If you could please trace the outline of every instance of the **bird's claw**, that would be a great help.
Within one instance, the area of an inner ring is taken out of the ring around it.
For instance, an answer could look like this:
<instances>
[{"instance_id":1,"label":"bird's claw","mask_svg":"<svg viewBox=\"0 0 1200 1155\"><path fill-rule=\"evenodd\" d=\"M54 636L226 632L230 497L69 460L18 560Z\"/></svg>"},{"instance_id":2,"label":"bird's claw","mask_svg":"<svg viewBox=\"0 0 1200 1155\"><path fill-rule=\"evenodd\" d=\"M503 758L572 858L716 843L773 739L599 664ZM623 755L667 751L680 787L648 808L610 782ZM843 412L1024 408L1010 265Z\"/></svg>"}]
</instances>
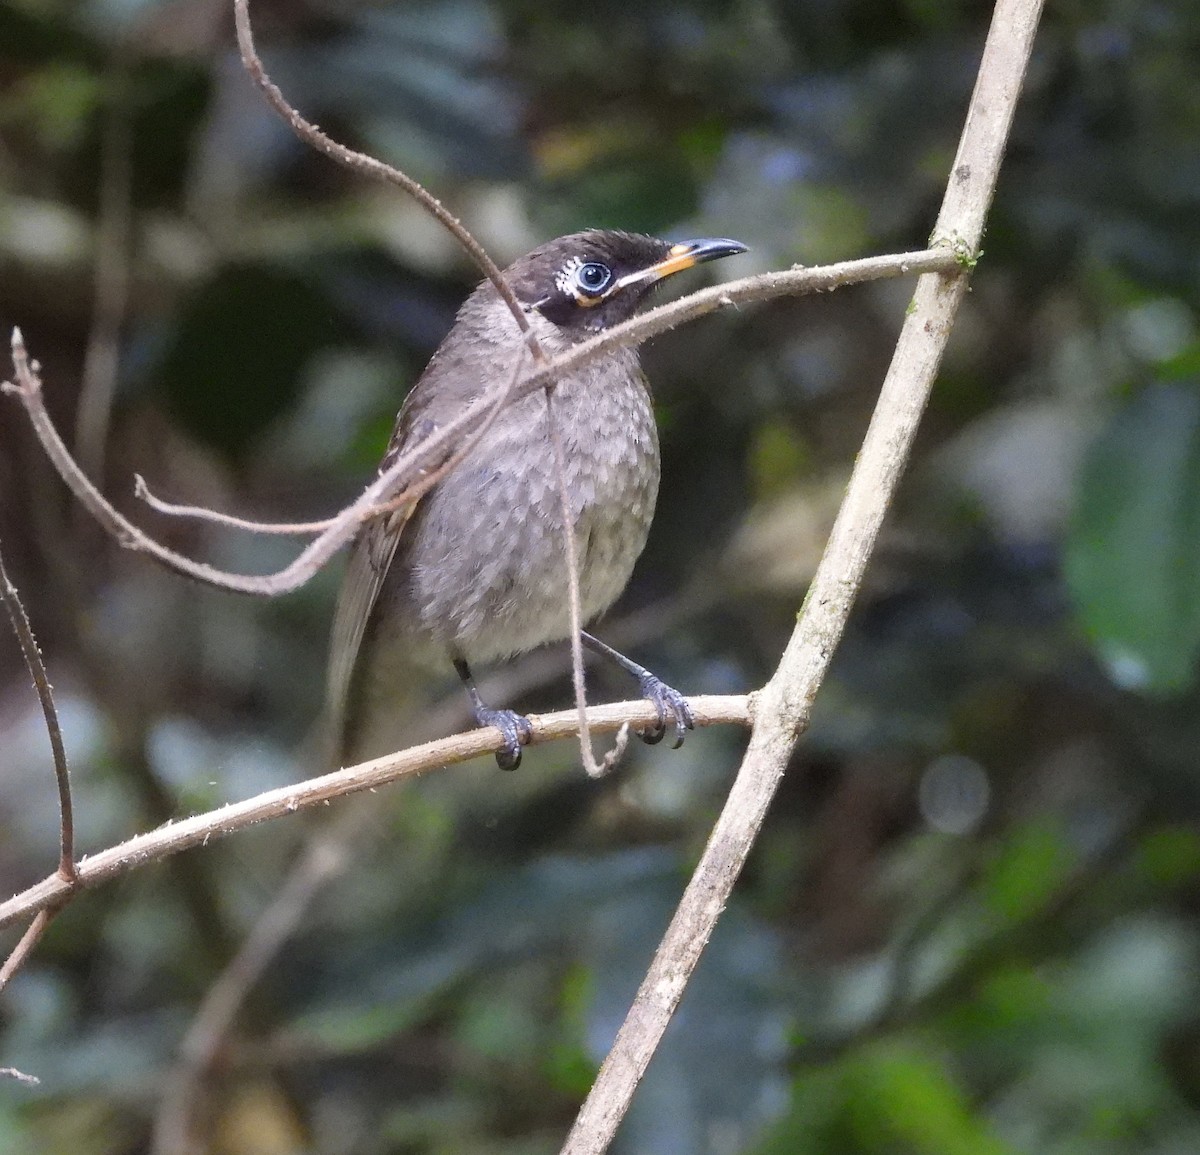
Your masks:
<instances>
[{"instance_id":1,"label":"bird's claw","mask_svg":"<svg viewBox=\"0 0 1200 1155\"><path fill-rule=\"evenodd\" d=\"M516 770L520 764L522 756L522 745L527 744L532 740L533 730L529 719L513 710L484 708L477 711L476 720L480 726L492 726L500 732L504 740L504 746L494 754L499 768L506 771Z\"/></svg>"},{"instance_id":2,"label":"bird's claw","mask_svg":"<svg viewBox=\"0 0 1200 1155\"><path fill-rule=\"evenodd\" d=\"M694 719L684 695L648 671L639 678L641 694L655 705L657 716L656 724L651 729L638 731L639 737L648 744L657 744L666 734L668 716L672 718L674 731L673 749L677 749L682 745L687 730L694 729Z\"/></svg>"}]
</instances>

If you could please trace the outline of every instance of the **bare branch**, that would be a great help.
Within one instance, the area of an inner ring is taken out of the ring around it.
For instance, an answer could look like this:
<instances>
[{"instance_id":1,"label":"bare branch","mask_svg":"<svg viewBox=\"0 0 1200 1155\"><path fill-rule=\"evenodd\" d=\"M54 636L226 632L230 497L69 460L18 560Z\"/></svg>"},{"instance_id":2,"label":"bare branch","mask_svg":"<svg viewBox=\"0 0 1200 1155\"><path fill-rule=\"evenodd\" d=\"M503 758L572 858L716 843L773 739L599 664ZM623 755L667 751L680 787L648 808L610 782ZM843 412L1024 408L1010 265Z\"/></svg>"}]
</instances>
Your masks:
<instances>
[{"instance_id":1,"label":"bare branch","mask_svg":"<svg viewBox=\"0 0 1200 1155\"><path fill-rule=\"evenodd\" d=\"M155 511L166 515L196 519L250 532L272 535L300 536L326 532L339 524L343 514L320 521L301 523L269 523L252 521L203 507L172 504L154 495L141 475L135 474L135 496L144 501ZM524 367L525 353L521 351L506 386L498 391L490 409L484 419L452 456L430 471L423 471L420 481L398 495L360 512L356 520L360 524L368 519L392 513L401 506L417 500L463 460L478 443L504 406Z\"/></svg>"},{"instance_id":2,"label":"bare branch","mask_svg":"<svg viewBox=\"0 0 1200 1155\"><path fill-rule=\"evenodd\" d=\"M505 280L501 271L482 246L450 212L418 182L401 171L372 157L348 148L335 141L306 119L286 101L278 87L270 80L255 49L248 11L248 0L234 0L235 22L243 64L270 104L301 140L351 170L392 183L413 197L455 237L504 300L536 359L544 361L545 357L529 325L523 309Z\"/></svg>"},{"instance_id":3,"label":"bare branch","mask_svg":"<svg viewBox=\"0 0 1200 1155\"><path fill-rule=\"evenodd\" d=\"M230 528L266 535L309 536L326 531L336 524L337 517L317 521L290 523L273 523L253 521L204 507L171 503L156 496L150 489L148 484L140 474L134 474L134 493L136 498L143 501L153 510L163 515L200 520Z\"/></svg>"},{"instance_id":4,"label":"bare branch","mask_svg":"<svg viewBox=\"0 0 1200 1155\"><path fill-rule=\"evenodd\" d=\"M833 530L796 627L774 676L756 697L755 720L747 752L717 824L629 1012L563 1147L563 1155L598 1155L607 1150L742 869L797 742L842 633L885 514L905 464L956 313L968 286L965 273L924 276L919 280L881 394ZM999 0L935 233L959 250L964 269L969 269L979 245L1041 9L1041 0Z\"/></svg>"},{"instance_id":5,"label":"bare branch","mask_svg":"<svg viewBox=\"0 0 1200 1155\"><path fill-rule=\"evenodd\" d=\"M583 625L579 587L578 554L575 538L573 513L566 478L565 454L555 412L553 391L547 387L545 394L547 425L552 449L556 488L560 504L560 519L562 525L570 626L570 646L573 688L578 719L581 760L587 774L594 779L603 776L612 765L607 756L602 765L596 762L588 725L581 636Z\"/></svg>"},{"instance_id":6,"label":"bare branch","mask_svg":"<svg viewBox=\"0 0 1200 1155\"><path fill-rule=\"evenodd\" d=\"M108 502L74 461L45 410L36 362L29 362L19 328L13 330L12 347L16 382L0 382L0 391L14 394L20 400L45 451L64 481L98 522L121 546L145 553L174 571L220 589L260 596L278 596L301 586L354 535L364 521L409 502L415 502L467 453L515 389L515 376L480 399L488 404L480 413L481 422L468 425L472 438L434 468L422 468L424 462L435 459L430 447L438 448L449 440L442 430L434 433L402 456L370 484L359 498L329 522L329 527L288 566L274 574L257 577L230 573L191 559L164 546L131 523ZM402 478L417 477L409 487L397 493Z\"/></svg>"},{"instance_id":7,"label":"bare branch","mask_svg":"<svg viewBox=\"0 0 1200 1155\"><path fill-rule=\"evenodd\" d=\"M11 979L29 957L58 911L59 907L40 909L29 926L0 968L0 991L3 991Z\"/></svg>"},{"instance_id":8,"label":"bare branch","mask_svg":"<svg viewBox=\"0 0 1200 1155\"><path fill-rule=\"evenodd\" d=\"M69 885L75 881L73 809L67 759L49 678L27 615L16 589L10 579L0 553L0 598L4 601L27 667L40 702L51 748L59 797L60 823L60 858L58 871Z\"/></svg>"},{"instance_id":9,"label":"bare branch","mask_svg":"<svg viewBox=\"0 0 1200 1155\"><path fill-rule=\"evenodd\" d=\"M375 788L403 778L454 765L501 749L503 739L493 727L483 727L290 785L143 833L77 862L77 886L91 887L142 865L225 836L261 822L322 805L335 798ZM0 928L59 903L74 887L56 873L0 905ZM688 700L697 726L724 724L750 725L752 718L752 697L744 695L695 697ZM641 700L593 707L588 710L589 726L599 732L618 731L622 725L649 726L658 720L653 703ZM535 743L576 736L579 721L574 709L539 716L529 715Z\"/></svg>"},{"instance_id":10,"label":"bare branch","mask_svg":"<svg viewBox=\"0 0 1200 1155\"><path fill-rule=\"evenodd\" d=\"M482 423L497 404L509 404L552 382L557 374L575 369L616 348L636 345L653 336L722 308L907 274L955 271L961 257L950 242L937 249L849 261L827 266L762 274L700 291L637 316L561 354L511 386L507 382L484 393L457 416L416 445L379 476L292 563L276 573L261 576L232 574L168 549L134 525L105 500L71 456L44 407L36 364L29 362L19 330L13 329L12 346L15 382L3 382L0 388L15 395L24 407L43 449L68 487L103 528L124 547L147 554L172 570L214 587L257 596L278 596L300 587L354 536L363 521L389 502L413 499L416 491L424 492L418 478L445 460L453 446ZM414 491L404 490L404 485L417 481Z\"/></svg>"}]
</instances>

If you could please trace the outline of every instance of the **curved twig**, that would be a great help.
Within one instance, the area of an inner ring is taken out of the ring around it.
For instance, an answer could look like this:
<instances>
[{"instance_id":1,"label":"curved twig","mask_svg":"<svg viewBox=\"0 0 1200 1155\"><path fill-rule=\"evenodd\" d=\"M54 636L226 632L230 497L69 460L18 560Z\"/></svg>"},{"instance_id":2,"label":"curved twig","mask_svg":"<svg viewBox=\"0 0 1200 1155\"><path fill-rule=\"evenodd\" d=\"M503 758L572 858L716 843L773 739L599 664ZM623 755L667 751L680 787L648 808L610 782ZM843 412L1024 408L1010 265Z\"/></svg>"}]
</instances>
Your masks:
<instances>
[{"instance_id":1,"label":"curved twig","mask_svg":"<svg viewBox=\"0 0 1200 1155\"><path fill-rule=\"evenodd\" d=\"M75 878L73 808L67 758L49 677L28 617L15 587L10 579L0 553L0 594L9 615L27 668L39 699L51 748L59 800L60 822L60 857L58 869L66 883L73 883Z\"/></svg>"},{"instance_id":2,"label":"curved twig","mask_svg":"<svg viewBox=\"0 0 1200 1155\"><path fill-rule=\"evenodd\" d=\"M134 473L134 496L155 512L168 516L203 521L229 528L265 535L298 536L309 536L329 530L337 521L336 517L328 518L317 521L275 523L254 521L206 507L168 502L154 494L142 475Z\"/></svg>"},{"instance_id":3,"label":"curved twig","mask_svg":"<svg viewBox=\"0 0 1200 1155\"><path fill-rule=\"evenodd\" d=\"M301 140L351 170L392 183L413 197L455 237L504 300L536 359L545 359L522 308L500 270L483 247L452 213L419 183L405 173L366 154L348 148L335 141L304 117L286 101L280 90L268 76L255 48L248 10L248 0L234 0L235 24L243 65L273 108Z\"/></svg>"}]
</instances>

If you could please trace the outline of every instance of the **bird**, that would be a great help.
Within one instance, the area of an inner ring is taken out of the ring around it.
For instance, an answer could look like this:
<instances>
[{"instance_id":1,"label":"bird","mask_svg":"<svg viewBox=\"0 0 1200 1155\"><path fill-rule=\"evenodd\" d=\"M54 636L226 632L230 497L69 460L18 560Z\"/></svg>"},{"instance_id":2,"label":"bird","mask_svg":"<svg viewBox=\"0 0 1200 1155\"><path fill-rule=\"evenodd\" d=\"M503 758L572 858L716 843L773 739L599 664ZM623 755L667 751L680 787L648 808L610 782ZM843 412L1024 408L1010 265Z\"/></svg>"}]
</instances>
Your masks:
<instances>
[{"instance_id":1,"label":"bird","mask_svg":"<svg viewBox=\"0 0 1200 1155\"><path fill-rule=\"evenodd\" d=\"M453 667L466 689L477 724L496 727L504 742L495 759L502 769L516 769L532 732L528 719L514 710L489 707L481 699L472 670L571 636L562 516L544 392L538 389L503 408L464 458L414 504L367 521L352 545L334 617L327 677L328 718L337 762L384 754L370 736L387 732L416 670ZM617 348L556 377L553 393L554 417L561 438L577 558L583 624L600 616L621 595L648 537L659 485L660 452L652 399L636 348ZM655 285L686 268L747 251L746 245L723 237L673 243L640 233L593 229L549 240L508 266L503 274L542 350L552 357L631 317ZM518 370L527 347L525 337L495 286L486 279L465 300L451 328L402 404L380 471ZM585 631L581 642L637 678L641 694L657 706L657 723L639 736L656 743L672 724L676 747L694 722L684 696L640 665Z\"/></svg>"}]
</instances>

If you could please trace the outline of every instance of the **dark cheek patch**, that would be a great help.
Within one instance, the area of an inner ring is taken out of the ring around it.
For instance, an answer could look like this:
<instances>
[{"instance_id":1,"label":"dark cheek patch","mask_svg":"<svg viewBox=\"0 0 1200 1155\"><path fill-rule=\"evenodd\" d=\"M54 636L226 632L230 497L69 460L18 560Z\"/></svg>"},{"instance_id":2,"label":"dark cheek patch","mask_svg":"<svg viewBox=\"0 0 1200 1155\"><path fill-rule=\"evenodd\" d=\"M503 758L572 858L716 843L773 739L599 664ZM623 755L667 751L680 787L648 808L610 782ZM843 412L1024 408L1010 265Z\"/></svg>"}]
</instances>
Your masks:
<instances>
[{"instance_id":1,"label":"dark cheek patch","mask_svg":"<svg viewBox=\"0 0 1200 1155\"><path fill-rule=\"evenodd\" d=\"M561 327L571 322L579 312L579 308L574 299L556 291L537 306L539 312L550 322Z\"/></svg>"}]
</instances>

